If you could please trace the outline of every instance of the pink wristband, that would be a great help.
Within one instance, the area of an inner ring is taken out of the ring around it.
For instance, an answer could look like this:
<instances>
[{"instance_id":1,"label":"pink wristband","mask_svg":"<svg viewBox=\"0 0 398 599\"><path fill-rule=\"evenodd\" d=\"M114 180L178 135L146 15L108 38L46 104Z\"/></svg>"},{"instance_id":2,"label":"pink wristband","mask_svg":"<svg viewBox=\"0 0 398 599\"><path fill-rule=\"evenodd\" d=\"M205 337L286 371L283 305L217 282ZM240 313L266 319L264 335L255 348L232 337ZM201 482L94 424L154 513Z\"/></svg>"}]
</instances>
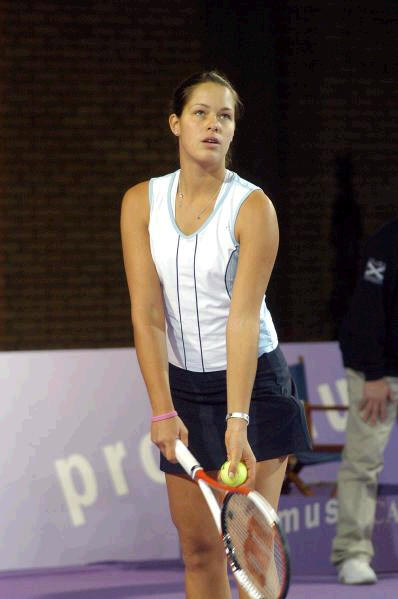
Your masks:
<instances>
[{"instance_id":1,"label":"pink wristband","mask_svg":"<svg viewBox=\"0 0 398 599\"><path fill-rule=\"evenodd\" d=\"M174 409L173 411L155 416L152 416L151 421L154 422L160 421L173 418L177 416L178 415L176 411Z\"/></svg>"}]
</instances>

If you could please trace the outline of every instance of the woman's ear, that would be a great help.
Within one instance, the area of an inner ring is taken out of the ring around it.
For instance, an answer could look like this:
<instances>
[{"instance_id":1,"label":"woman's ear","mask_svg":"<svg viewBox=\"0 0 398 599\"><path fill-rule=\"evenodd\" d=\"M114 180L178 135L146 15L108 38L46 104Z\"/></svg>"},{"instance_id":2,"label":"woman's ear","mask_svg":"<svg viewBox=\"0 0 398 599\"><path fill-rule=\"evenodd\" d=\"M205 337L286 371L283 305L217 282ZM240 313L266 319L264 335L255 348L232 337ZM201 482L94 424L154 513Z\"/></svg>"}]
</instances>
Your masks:
<instances>
[{"instance_id":1,"label":"woman's ear","mask_svg":"<svg viewBox=\"0 0 398 599\"><path fill-rule=\"evenodd\" d=\"M177 137L180 135L180 128L179 119L176 114L171 114L169 118L169 125L171 130L173 134Z\"/></svg>"}]
</instances>

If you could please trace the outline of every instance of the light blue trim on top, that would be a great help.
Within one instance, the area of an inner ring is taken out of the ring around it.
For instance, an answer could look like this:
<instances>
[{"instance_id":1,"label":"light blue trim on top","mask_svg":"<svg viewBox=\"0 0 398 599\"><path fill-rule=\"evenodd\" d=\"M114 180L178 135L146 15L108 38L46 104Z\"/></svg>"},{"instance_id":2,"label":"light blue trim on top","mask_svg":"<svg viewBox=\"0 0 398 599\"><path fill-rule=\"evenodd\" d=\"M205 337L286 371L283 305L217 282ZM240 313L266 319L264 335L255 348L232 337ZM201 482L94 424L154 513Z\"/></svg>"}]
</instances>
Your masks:
<instances>
[{"instance_id":1,"label":"light blue trim on top","mask_svg":"<svg viewBox=\"0 0 398 599\"><path fill-rule=\"evenodd\" d=\"M152 211L153 205L153 189L154 181L152 177L149 181L149 191L148 195L150 212Z\"/></svg>"},{"instance_id":2,"label":"light blue trim on top","mask_svg":"<svg viewBox=\"0 0 398 599\"><path fill-rule=\"evenodd\" d=\"M211 213L201 226L196 231L189 235L184 234L179 228L175 219L175 214L173 210L173 204L172 191L175 180L180 171L180 170L174 172L171 178L168 190L168 203L169 213L172 224L178 235L186 239L191 239L200 233L203 229L207 227L223 203L228 193L230 184L236 175L231 171L226 170L226 176L219 193L213 210Z\"/></svg>"},{"instance_id":3,"label":"light blue trim on top","mask_svg":"<svg viewBox=\"0 0 398 599\"><path fill-rule=\"evenodd\" d=\"M224 277L225 287L227 292L230 299L232 298L232 290L236 275L239 257L239 250L241 246L237 245L231 254L227 264Z\"/></svg>"},{"instance_id":4,"label":"light blue trim on top","mask_svg":"<svg viewBox=\"0 0 398 599\"><path fill-rule=\"evenodd\" d=\"M278 343L278 336L275 330L276 335L276 339L272 342L272 337L270 332L266 325L266 314L263 322L263 326L260 325L258 344L259 357L264 353L268 353L272 351L277 347ZM263 303L264 301L266 311L270 316L272 321L271 313L270 315L266 302L266 296L264 296Z\"/></svg>"}]
</instances>

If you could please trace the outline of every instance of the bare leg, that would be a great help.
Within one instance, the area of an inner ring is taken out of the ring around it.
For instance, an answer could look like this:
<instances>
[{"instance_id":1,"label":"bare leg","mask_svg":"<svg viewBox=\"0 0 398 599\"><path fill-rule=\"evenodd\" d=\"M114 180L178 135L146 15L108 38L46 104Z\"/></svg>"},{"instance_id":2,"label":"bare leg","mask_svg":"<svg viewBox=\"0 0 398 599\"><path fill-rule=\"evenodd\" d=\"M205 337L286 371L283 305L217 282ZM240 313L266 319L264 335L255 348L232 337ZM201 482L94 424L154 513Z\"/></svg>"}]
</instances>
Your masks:
<instances>
[{"instance_id":1,"label":"bare leg","mask_svg":"<svg viewBox=\"0 0 398 599\"><path fill-rule=\"evenodd\" d=\"M224 546L205 500L197 484L186 477L178 475L166 474L166 481L171 515L178 532L185 569L186 599L202 599L206 598L231 599L230 587L227 575L226 560Z\"/></svg>"},{"instance_id":2,"label":"bare leg","mask_svg":"<svg viewBox=\"0 0 398 599\"><path fill-rule=\"evenodd\" d=\"M265 497L276 511L278 507L281 489L284 478L287 465L287 456L285 457L264 461L256 463L256 477L255 488L259 493ZM243 590L239 589L239 599L249 599L248 595ZM269 587L271 590L273 585L272 576L276 576L276 574L271 572L269 578L270 578Z\"/></svg>"}]
</instances>

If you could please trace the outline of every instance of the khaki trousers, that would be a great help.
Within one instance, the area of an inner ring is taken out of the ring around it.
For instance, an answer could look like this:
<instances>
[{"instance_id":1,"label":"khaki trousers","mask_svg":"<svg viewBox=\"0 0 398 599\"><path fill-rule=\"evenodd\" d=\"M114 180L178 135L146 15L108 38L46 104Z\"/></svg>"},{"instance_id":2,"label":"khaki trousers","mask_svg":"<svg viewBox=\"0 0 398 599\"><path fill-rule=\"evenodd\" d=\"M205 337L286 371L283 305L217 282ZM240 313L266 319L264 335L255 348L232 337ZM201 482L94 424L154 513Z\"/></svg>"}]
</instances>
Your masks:
<instances>
[{"instance_id":1,"label":"khaki trousers","mask_svg":"<svg viewBox=\"0 0 398 599\"><path fill-rule=\"evenodd\" d=\"M338 476L338 495L339 507L337 527L337 533L332 544L331 561L336 564L349 558L355 557L370 562L374 554L372 539L377 497L378 477L384 465L384 451L397 417L398 395L398 377L385 377L392 391L392 401L388 402L387 419L383 422L379 421L373 426L364 422L360 415L358 407L363 395L364 377L361 373L347 368L346 372L349 398L350 403L346 431L346 441Z\"/></svg>"}]
</instances>

